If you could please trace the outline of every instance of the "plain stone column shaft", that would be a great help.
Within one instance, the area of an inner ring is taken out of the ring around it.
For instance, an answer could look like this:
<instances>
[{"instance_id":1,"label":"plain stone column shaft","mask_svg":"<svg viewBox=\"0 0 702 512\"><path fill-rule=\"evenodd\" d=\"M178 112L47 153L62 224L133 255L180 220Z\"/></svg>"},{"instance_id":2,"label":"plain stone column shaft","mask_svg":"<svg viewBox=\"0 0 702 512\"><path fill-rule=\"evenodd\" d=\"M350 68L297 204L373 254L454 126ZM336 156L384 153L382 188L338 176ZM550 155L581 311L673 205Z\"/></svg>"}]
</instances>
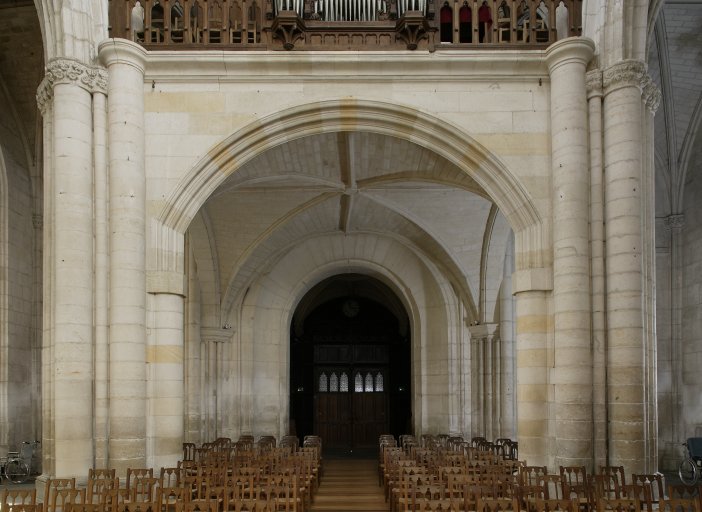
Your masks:
<instances>
[{"instance_id":1,"label":"plain stone column shaft","mask_svg":"<svg viewBox=\"0 0 702 512\"><path fill-rule=\"evenodd\" d=\"M93 226L92 98L89 91L74 83L57 83L53 90L53 125L54 129L53 166L52 212L47 212L54 238L51 261L54 284L48 307L52 309L53 337L53 374L52 396L54 477L82 476L93 461L93 397L92 393L93 331Z\"/></svg>"},{"instance_id":2,"label":"plain stone column shaft","mask_svg":"<svg viewBox=\"0 0 702 512\"><path fill-rule=\"evenodd\" d=\"M631 61L617 64L604 71L604 143L607 309L608 371L609 464L623 465L628 472L643 472L645 465L644 371L643 322L642 217L642 147L643 105L640 86L645 70L643 63Z\"/></svg>"},{"instance_id":3,"label":"plain stone column shaft","mask_svg":"<svg viewBox=\"0 0 702 512\"><path fill-rule=\"evenodd\" d=\"M552 151L554 278L553 300L554 304L554 397L555 407L556 465L592 467L592 364L590 331L589 186L588 112L585 85L585 70L594 53L594 44L586 38L570 38L559 41L548 48L546 56L551 82L551 117Z\"/></svg>"},{"instance_id":4,"label":"plain stone column shaft","mask_svg":"<svg viewBox=\"0 0 702 512\"><path fill-rule=\"evenodd\" d=\"M516 336L517 340L516 364L517 368L517 428L519 448L519 456L521 460L528 460L530 465L543 465L550 466L549 454L550 446L548 364L547 349L549 341L548 334L551 318L548 312L546 291L535 290L517 292Z\"/></svg>"},{"instance_id":5,"label":"plain stone column shaft","mask_svg":"<svg viewBox=\"0 0 702 512\"><path fill-rule=\"evenodd\" d=\"M148 450L149 456L148 467L174 467L182 457L182 445L184 438L184 381L183 377L184 303L183 296L169 293L159 293L149 295L154 318L147 350L148 381L150 385L147 421Z\"/></svg>"},{"instance_id":6,"label":"plain stone column shaft","mask_svg":"<svg viewBox=\"0 0 702 512\"><path fill-rule=\"evenodd\" d=\"M100 56L109 70L108 91L108 112L110 224L109 341L110 373L109 395L110 427L109 451L110 465L123 474L128 467L144 467L146 454L146 357L145 210L144 100L144 79L145 51L137 45L126 40L112 39L100 44Z\"/></svg>"}]
</instances>

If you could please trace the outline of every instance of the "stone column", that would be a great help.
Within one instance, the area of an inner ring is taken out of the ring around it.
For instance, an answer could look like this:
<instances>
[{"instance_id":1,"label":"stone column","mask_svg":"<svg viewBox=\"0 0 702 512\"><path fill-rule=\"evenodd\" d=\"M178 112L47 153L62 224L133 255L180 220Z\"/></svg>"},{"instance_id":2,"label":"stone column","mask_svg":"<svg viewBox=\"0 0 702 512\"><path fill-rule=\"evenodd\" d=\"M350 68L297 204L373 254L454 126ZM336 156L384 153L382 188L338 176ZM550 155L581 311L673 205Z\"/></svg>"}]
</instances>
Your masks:
<instances>
[{"instance_id":1,"label":"stone column","mask_svg":"<svg viewBox=\"0 0 702 512\"><path fill-rule=\"evenodd\" d=\"M547 297L552 285L552 278L548 269L541 268L517 271L512 276L513 292L516 296L516 317L517 429L520 460L526 460L533 465L546 465L553 471L551 451L552 430L549 404L552 393L549 383L549 365L548 350L553 319L548 309Z\"/></svg>"},{"instance_id":2,"label":"stone column","mask_svg":"<svg viewBox=\"0 0 702 512\"><path fill-rule=\"evenodd\" d=\"M604 241L604 231L602 137L602 71L594 70L587 73L586 80L588 100L590 139L590 255L592 324L593 404L593 451L595 468L607 464L607 445L608 431L606 405L606 385L607 381L606 362L605 280Z\"/></svg>"},{"instance_id":3,"label":"stone column","mask_svg":"<svg viewBox=\"0 0 702 512\"><path fill-rule=\"evenodd\" d=\"M44 379L43 394L44 438L43 453L45 474L54 477L84 476L87 468L93 465L93 297L94 277L93 228L93 142L92 91L105 86L105 73L74 60L58 59L48 62L46 75L38 91L38 100L45 117L45 134L48 138L45 174L51 177L45 181L45 267L48 284L44 289L44 347L43 351Z\"/></svg>"},{"instance_id":4,"label":"stone column","mask_svg":"<svg viewBox=\"0 0 702 512\"><path fill-rule=\"evenodd\" d=\"M648 464L649 442L645 391L649 347L644 346L652 340L645 335L645 283L646 275L644 267L644 208L642 190L644 183L644 104L642 100L642 89L646 76L645 65L638 61L622 61L605 70L603 75L604 97L604 143L607 309L608 372L609 464L623 465L627 472L646 473Z\"/></svg>"},{"instance_id":5,"label":"stone column","mask_svg":"<svg viewBox=\"0 0 702 512\"><path fill-rule=\"evenodd\" d=\"M588 116L585 85L585 70L594 53L594 42L583 38L568 38L551 45L545 53L551 80L552 187L553 191L553 251L554 357L555 369L552 382L554 386L556 453L555 465L592 467L592 364L590 330L589 188Z\"/></svg>"},{"instance_id":6,"label":"stone column","mask_svg":"<svg viewBox=\"0 0 702 512\"><path fill-rule=\"evenodd\" d=\"M107 100L105 92L94 94L93 120L94 124L94 142L95 238L95 287L94 291L95 301L95 414L95 467L108 467L109 412L108 391L109 366L108 349L108 311L109 245L108 192L107 146Z\"/></svg>"},{"instance_id":7,"label":"stone column","mask_svg":"<svg viewBox=\"0 0 702 512\"><path fill-rule=\"evenodd\" d=\"M108 94L108 132L110 177L109 182L110 220L109 345L110 372L109 395L110 428L109 457L110 465L123 475L128 467L144 467L146 452L145 440L146 434L146 374L145 367L146 341L145 228L144 88L145 50L136 44L125 40L111 39L99 44L99 56L109 71Z\"/></svg>"},{"instance_id":8,"label":"stone column","mask_svg":"<svg viewBox=\"0 0 702 512\"><path fill-rule=\"evenodd\" d=\"M174 467L182 458L182 444L184 440L184 359L183 354L184 298L182 293L156 293L150 290L149 298L151 317L146 358L147 366L148 395L147 432L147 467Z\"/></svg>"}]
</instances>

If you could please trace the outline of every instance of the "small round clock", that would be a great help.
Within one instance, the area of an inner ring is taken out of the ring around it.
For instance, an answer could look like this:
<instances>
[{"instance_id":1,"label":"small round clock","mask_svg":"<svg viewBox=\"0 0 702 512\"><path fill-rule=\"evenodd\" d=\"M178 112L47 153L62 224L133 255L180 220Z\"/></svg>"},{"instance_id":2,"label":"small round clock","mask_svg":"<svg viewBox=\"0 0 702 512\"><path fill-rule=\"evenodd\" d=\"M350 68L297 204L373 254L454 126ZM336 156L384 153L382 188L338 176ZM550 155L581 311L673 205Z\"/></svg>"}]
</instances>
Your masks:
<instances>
[{"instance_id":1,"label":"small round clock","mask_svg":"<svg viewBox=\"0 0 702 512\"><path fill-rule=\"evenodd\" d=\"M356 300L352 299L348 299L343 303L342 307L342 311L345 316L350 318L354 317L358 315L360 309L360 305Z\"/></svg>"}]
</instances>

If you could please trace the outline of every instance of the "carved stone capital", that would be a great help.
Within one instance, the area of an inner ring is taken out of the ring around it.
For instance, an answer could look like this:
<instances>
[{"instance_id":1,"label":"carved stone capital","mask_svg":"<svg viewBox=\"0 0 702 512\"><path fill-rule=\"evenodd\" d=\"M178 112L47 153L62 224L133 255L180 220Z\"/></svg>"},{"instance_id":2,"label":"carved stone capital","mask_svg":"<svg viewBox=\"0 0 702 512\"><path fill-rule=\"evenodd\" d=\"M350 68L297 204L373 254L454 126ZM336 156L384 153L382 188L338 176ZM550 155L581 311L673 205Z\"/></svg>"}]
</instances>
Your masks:
<instances>
[{"instance_id":1,"label":"carved stone capital","mask_svg":"<svg viewBox=\"0 0 702 512\"><path fill-rule=\"evenodd\" d=\"M62 58L50 61L46 68L46 73L41 83L38 88L36 97L40 111L44 114L50 101L53 99L53 89L56 84L71 84L79 86L91 93L98 92L105 94L107 93L107 72L104 68L98 67L90 67L76 60Z\"/></svg>"},{"instance_id":2,"label":"carved stone capital","mask_svg":"<svg viewBox=\"0 0 702 512\"><path fill-rule=\"evenodd\" d=\"M662 96L661 92L658 86L652 80L648 74L644 78L644 83L642 91L643 98L645 103L647 107L654 115L657 110L661 100Z\"/></svg>"},{"instance_id":3,"label":"carved stone capital","mask_svg":"<svg viewBox=\"0 0 702 512\"><path fill-rule=\"evenodd\" d=\"M663 219L663 225L666 230L678 230L684 227L684 214L671 214Z\"/></svg>"},{"instance_id":4,"label":"carved stone capital","mask_svg":"<svg viewBox=\"0 0 702 512\"><path fill-rule=\"evenodd\" d=\"M603 74L601 70L597 69L596 70L592 70L586 73L586 86L587 94L588 98L599 96L602 96L603 90Z\"/></svg>"},{"instance_id":5,"label":"carved stone capital","mask_svg":"<svg viewBox=\"0 0 702 512\"><path fill-rule=\"evenodd\" d=\"M643 88L645 77L647 77L646 68L643 62L636 60L628 60L617 63L603 71L603 85L605 92L610 92L613 90L624 87L636 87L642 90Z\"/></svg>"}]
</instances>

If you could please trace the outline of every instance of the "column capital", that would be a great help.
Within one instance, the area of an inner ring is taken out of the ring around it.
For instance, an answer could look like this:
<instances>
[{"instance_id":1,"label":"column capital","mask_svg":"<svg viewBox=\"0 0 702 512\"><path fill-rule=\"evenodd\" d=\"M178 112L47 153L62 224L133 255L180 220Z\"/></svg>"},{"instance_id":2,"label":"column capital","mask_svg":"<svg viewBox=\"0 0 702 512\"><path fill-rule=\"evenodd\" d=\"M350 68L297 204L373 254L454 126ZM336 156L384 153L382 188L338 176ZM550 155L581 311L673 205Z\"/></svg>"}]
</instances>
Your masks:
<instances>
[{"instance_id":1,"label":"column capital","mask_svg":"<svg viewBox=\"0 0 702 512\"><path fill-rule=\"evenodd\" d=\"M116 64L130 65L136 68L143 74L145 70L147 52L143 47L131 41L124 39L113 38L104 41L99 44L98 53L100 61L108 68Z\"/></svg>"},{"instance_id":2,"label":"column capital","mask_svg":"<svg viewBox=\"0 0 702 512\"><path fill-rule=\"evenodd\" d=\"M636 87L641 90L645 84L645 77L647 77L646 65L642 62L637 60L625 60L615 64L604 70L603 75L603 86L606 94L614 90L625 87Z\"/></svg>"},{"instance_id":3,"label":"column capital","mask_svg":"<svg viewBox=\"0 0 702 512\"><path fill-rule=\"evenodd\" d=\"M586 72L586 87L588 99L595 97L601 97L603 94L603 74L600 69L597 69Z\"/></svg>"},{"instance_id":4,"label":"column capital","mask_svg":"<svg viewBox=\"0 0 702 512\"><path fill-rule=\"evenodd\" d=\"M476 324L468 326L468 330L469 330L472 340L489 338L493 338L497 334L499 333L499 323L484 323L482 324Z\"/></svg>"},{"instance_id":5,"label":"column capital","mask_svg":"<svg viewBox=\"0 0 702 512\"><path fill-rule=\"evenodd\" d=\"M556 68L563 65L576 63L586 66L594 55L595 45L593 41L584 37L571 37L559 41L549 46L545 53L545 58L550 74Z\"/></svg>"},{"instance_id":6,"label":"column capital","mask_svg":"<svg viewBox=\"0 0 702 512\"><path fill-rule=\"evenodd\" d=\"M512 274L512 294L515 295L522 292L531 291L549 291L553 290L553 273L551 268L534 268L518 270Z\"/></svg>"},{"instance_id":7,"label":"column capital","mask_svg":"<svg viewBox=\"0 0 702 512\"><path fill-rule=\"evenodd\" d=\"M45 112L49 102L53 96L53 89L58 84L71 84L81 87L91 94L97 92L106 93L107 87L107 73L105 69L101 67L88 66L77 60L65 58L52 59L47 65L45 75L37 90L36 99L41 112Z\"/></svg>"}]
</instances>

